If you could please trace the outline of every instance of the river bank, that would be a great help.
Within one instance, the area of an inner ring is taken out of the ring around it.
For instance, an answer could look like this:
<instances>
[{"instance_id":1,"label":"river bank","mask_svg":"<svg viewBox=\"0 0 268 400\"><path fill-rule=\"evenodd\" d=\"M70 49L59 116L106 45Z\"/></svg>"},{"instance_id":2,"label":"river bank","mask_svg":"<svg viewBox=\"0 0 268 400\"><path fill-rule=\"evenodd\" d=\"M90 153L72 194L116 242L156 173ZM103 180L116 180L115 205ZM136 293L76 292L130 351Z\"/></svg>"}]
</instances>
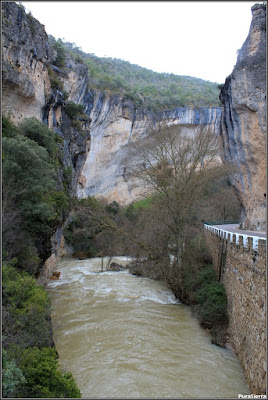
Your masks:
<instances>
[{"instance_id":1,"label":"river bank","mask_svg":"<svg viewBox=\"0 0 268 400\"><path fill-rule=\"evenodd\" d=\"M147 278L141 278L130 274L127 270L117 271L105 271L101 273L101 258L84 260L64 260L58 263L57 270L61 272L60 280L50 281L47 287L52 303L52 318L54 337L61 367L72 371L84 398L103 398L107 397L136 398L162 398L237 397L237 393L249 393L239 361L231 351L211 344L209 334L201 328L187 306L179 302L171 291L165 287L164 283ZM122 257L113 259L116 263L125 265L130 261Z\"/></svg>"},{"instance_id":2,"label":"river bank","mask_svg":"<svg viewBox=\"0 0 268 400\"><path fill-rule=\"evenodd\" d=\"M170 273L165 275L162 273L156 274L152 262L145 260L134 261L128 265L129 272L134 275L143 277L147 277L158 280L165 278L165 284L183 304L188 305L192 311L193 317L199 321L201 327L210 333L212 343L224 348L230 348L228 328L227 299L224 287L217 280L215 272L211 264L205 264L199 269L186 267L183 278L180 283L175 271L170 268ZM183 288L179 290L179 285Z\"/></svg>"}]
</instances>

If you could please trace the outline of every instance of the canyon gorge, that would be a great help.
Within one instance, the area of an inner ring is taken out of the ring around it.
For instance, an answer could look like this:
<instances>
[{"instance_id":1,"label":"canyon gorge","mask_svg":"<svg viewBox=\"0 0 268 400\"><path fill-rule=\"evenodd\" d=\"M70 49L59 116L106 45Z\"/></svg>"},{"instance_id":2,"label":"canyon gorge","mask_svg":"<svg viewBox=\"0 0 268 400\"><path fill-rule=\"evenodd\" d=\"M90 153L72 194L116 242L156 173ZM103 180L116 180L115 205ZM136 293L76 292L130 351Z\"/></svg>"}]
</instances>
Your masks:
<instances>
[{"instance_id":1,"label":"canyon gorge","mask_svg":"<svg viewBox=\"0 0 268 400\"><path fill-rule=\"evenodd\" d=\"M265 13L263 7L257 4L253 10L253 17L248 38L241 49L233 73L227 78L220 95L223 106L223 113L220 107L202 107L198 109L187 107L157 112L142 108L135 108L131 100L126 100L119 94L90 89L90 77L87 66L78 62L67 52L64 68L54 66L57 55L56 51L49 45L47 35L43 26L36 20L14 4L6 2L3 11L3 98L2 109L4 114L17 124L25 118L35 117L44 122L64 139L64 164L72 169L72 194L80 197L95 196L127 205L140 197L140 189L126 181L130 160L126 161L127 148L129 143L143 138L151 132L164 126L177 125L186 131L190 131L203 124L211 127L215 134L220 134L223 161L238 165L239 171L232 180L242 205L241 227L256 230L265 230L266 193L265 184L266 87L265 82ZM65 112L65 101L62 91L68 92L68 100L84 106L88 119L81 122L81 130L72 126ZM51 84L51 69L61 83L61 90L53 88Z\"/></svg>"},{"instance_id":2,"label":"canyon gorge","mask_svg":"<svg viewBox=\"0 0 268 400\"><path fill-rule=\"evenodd\" d=\"M70 53L66 52L63 67L57 61L58 53L50 43L44 26L31 15L26 13L23 7L13 2L4 2L2 6L2 114L17 126L26 118L35 118L54 131L59 139L58 145L62 156L62 164L58 171L58 190L66 189L72 199L85 199L91 197L111 203L116 202L123 206L129 205L143 197L144 188L128 176L135 163L128 154L133 143L141 143L152 133L164 128L176 126L186 135L194 135L195 131L203 127L212 131L219 140L220 146L220 162L232 165L236 169L229 182L234 186L237 197L241 205L240 228L255 231L266 231L266 10L266 6L258 3L252 7L252 20L247 39L240 50L234 70L221 87L220 92L220 100L223 106L188 106L156 111L142 106L137 107L134 102L122 93L109 90L101 90L94 87L92 78L88 66ZM62 256L71 255L65 243L63 232L69 220L69 215L65 215L64 220L54 230L48 257L44 260L39 272L39 283L46 284L55 270L56 264ZM258 383L252 383L255 378L254 372L248 371L246 377L251 388L258 392L265 393L265 362L261 359L261 366L258 372ZM68 112L68 103L83 107L83 112L74 117ZM261 271L265 270L265 249L262 245L261 262ZM252 357L244 351L243 357ZM261 315L262 320L266 310Z\"/></svg>"}]
</instances>

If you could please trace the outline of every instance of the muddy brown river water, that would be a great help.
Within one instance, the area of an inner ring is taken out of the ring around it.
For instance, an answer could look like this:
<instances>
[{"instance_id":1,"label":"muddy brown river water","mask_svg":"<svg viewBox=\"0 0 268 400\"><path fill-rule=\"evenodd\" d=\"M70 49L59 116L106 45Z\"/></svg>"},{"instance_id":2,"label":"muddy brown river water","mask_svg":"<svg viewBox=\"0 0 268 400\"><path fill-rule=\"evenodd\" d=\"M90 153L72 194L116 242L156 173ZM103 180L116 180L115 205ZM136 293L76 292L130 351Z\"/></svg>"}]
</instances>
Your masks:
<instances>
[{"instance_id":1,"label":"muddy brown river water","mask_svg":"<svg viewBox=\"0 0 268 400\"><path fill-rule=\"evenodd\" d=\"M61 368L72 373L81 391L83 398L106 399L120 398L124 399L141 398L147 399L212 398L237 398L239 394L250 394L238 359L231 350L221 348L211 343L209 334L201 328L188 307L179 303L172 293L161 283L150 279L134 276L125 271L100 273L101 259L96 258L85 260L65 260L57 263L57 270L62 272L59 281L49 281L48 289L52 302L52 320L55 344L57 349ZM128 262L127 258L116 256L113 260L123 264Z\"/></svg>"}]
</instances>

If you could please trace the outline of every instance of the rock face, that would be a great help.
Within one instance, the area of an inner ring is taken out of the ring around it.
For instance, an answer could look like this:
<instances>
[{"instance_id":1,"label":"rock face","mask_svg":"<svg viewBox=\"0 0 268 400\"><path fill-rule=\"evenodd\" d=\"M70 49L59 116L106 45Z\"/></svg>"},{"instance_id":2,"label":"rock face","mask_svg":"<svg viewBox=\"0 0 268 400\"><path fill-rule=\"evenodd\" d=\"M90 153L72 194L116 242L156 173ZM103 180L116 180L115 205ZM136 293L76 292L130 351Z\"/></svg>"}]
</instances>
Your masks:
<instances>
[{"instance_id":1,"label":"rock face","mask_svg":"<svg viewBox=\"0 0 268 400\"><path fill-rule=\"evenodd\" d=\"M24 119L34 117L47 124L49 128L54 130L62 139L63 168L59 173L58 181L61 189L64 181L67 185L72 196L76 195L77 181L86 158L90 134L88 128L88 121L81 121L81 127L75 126L65 112L65 102L63 94L57 87L52 87L51 72L55 76L69 95L68 100L78 103L88 101L91 97L87 89L88 79L87 66L77 63L69 56L66 60L66 67L61 70L54 65L58 53L50 47L44 26L30 15L26 13L22 6L18 6L15 2L4 2L2 6L2 13L3 29L2 40L3 46L2 67L2 107L3 115L8 116L16 125Z\"/></svg>"},{"instance_id":2,"label":"rock face","mask_svg":"<svg viewBox=\"0 0 268 400\"><path fill-rule=\"evenodd\" d=\"M128 204L139 197L142 189L125 180L132 160L125 161L129 143L143 138L151 131L160 126L179 125L185 130L190 132L201 123L211 126L215 133L219 132L221 109L216 107L196 109L186 108L179 108L169 111L155 113L144 109L135 109L130 100L124 101L121 96L88 89L90 79L87 66L75 61L70 54L66 54L65 67L54 66L58 54L49 45L48 38L43 26L16 3L8 2L2 3L3 15L3 114L10 117L13 122L17 124L25 118L34 117L44 122L62 138L63 165L71 177L69 187L73 196L83 197L94 196L104 198L111 202L115 200L122 204ZM65 99L63 92L68 93L68 100L84 106L88 119L82 122L79 130L65 114ZM61 84L60 88L53 86L51 76ZM62 173L60 180L65 180Z\"/></svg>"},{"instance_id":3,"label":"rock face","mask_svg":"<svg viewBox=\"0 0 268 400\"><path fill-rule=\"evenodd\" d=\"M218 134L221 112L221 108L214 107L201 109L181 108L169 111L155 113L144 109L135 109L130 100L125 101L118 95L88 90L89 79L87 66L75 61L70 54L66 55L65 66L60 68L54 65L57 54L49 45L48 38L43 26L30 15L26 14L23 7L11 2L2 3L3 15L3 114L10 117L16 125L25 118L35 117L45 123L62 138L63 166L69 173L69 188L73 196L83 197L94 196L104 198L111 202L115 200L122 204L128 204L139 197L142 190L126 180L131 161L126 162L127 147L130 142L140 140L157 127L177 124L190 133L197 125L204 124L210 126ZM62 92L68 93L68 100L84 106L89 119L81 122L80 130L75 126L65 113L65 100ZM61 89L53 87L51 75L60 82ZM58 181L64 181L64 173Z\"/></svg>"},{"instance_id":4,"label":"rock face","mask_svg":"<svg viewBox=\"0 0 268 400\"><path fill-rule=\"evenodd\" d=\"M95 92L92 110L90 114L91 119L90 132L91 138L90 149L79 180L77 190L78 197L82 198L90 196L94 196L98 198L104 198L110 202L115 201L121 204L128 204L137 199L142 195L143 189L131 181L127 179L128 172L132 165L132 161L128 156L128 145L138 140L140 141L152 131L161 126L179 125L184 131L192 132L196 127L203 124L211 127L216 135L219 131L219 127L221 115L221 108L214 107L208 108L203 108L199 110L188 108L179 108L169 111L155 113L147 110L141 109L135 110L130 100L125 102L118 96L110 96L100 92Z\"/></svg>"},{"instance_id":5,"label":"rock face","mask_svg":"<svg viewBox=\"0 0 268 400\"><path fill-rule=\"evenodd\" d=\"M56 58L56 53L48 44L48 38L44 28L39 22L29 15L27 15L22 7L10 2L2 3L2 25L3 29L2 44L3 58L2 62L3 82L3 100L2 109L4 115L8 115L17 123L21 121L25 118L36 117L41 120L42 118L42 110L46 103L46 97L49 96L50 88L50 82L48 74L47 66L53 62Z\"/></svg>"},{"instance_id":6,"label":"rock face","mask_svg":"<svg viewBox=\"0 0 268 400\"><path fill-rule=\"evenodd\" d=\"M155 113L144 109L136 109L130 100L123 101L122 96L89 89L90 79L87 66L78 62L67 52L64 67L57 66L57 52L51 47L43 25L30 15L25 12L24 7L13 2L2 2L2 39L3 50L2 57L2 107L3 115L8 117L17 125L26 118L34 117L43 122L59 136L62 158L57 181L59 190L67 187L71 196L85 197L90 196L102 197L111 202L115 200L126 205L140 196L141 188L132 186L126 179L131 160L125 161L129 143L144 138L151 131L161 126L178 125L185 131L192 133L197 126L204 124L211 127L218 134L221 115L221 108L214 107L197 109L179 108L169 111ZM47 266L41 271L45 281L53 271L57 258L61 252L62 234L63 227L59 226L51 239L51 256L47 261ZM67 101L83 105L85 118L71 119L65 111Z\"/></svg>"},{"instance_id":7,"label":"rock face","mask_svg":"<svg viewBox=\"0 0 268 400\"><path fill-rule=\"evenodd\" d=\"M252 20L248 37L239 53L236 65L231 75L227 78L221 91L220 98L224 107L220 134L222 139L223 157L224 161L234 163L237 167L237 172L232 182L236 189L239 198L242 204L241 228L253 230L266 230L266 118L266 5L257 4L252 7Z\"/></svg>"}]
</instances>

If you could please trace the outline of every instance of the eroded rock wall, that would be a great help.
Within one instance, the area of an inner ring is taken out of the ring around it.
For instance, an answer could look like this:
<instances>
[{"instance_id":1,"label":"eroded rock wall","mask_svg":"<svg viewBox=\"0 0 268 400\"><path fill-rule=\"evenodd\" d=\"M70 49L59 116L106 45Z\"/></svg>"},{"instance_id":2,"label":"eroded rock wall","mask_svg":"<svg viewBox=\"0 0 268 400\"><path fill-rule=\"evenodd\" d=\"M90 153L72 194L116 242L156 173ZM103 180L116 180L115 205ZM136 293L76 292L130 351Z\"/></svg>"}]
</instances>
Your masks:
<instances>
[{"instance_id":1,"label":"eroded rock wall","mask_svg":"<svg viewBox=\"0 0 268 400\"><path fill-rule=\"evenodd\" d=\"M136 200L143 190L126 179L132 160L126 161L129 143L143 138L150 132L160 126L179 125L186 131L193 131L198 125L205 124L211 127L217 135L219 128L221 108L214 107L197 109L179 108L169 111L155 113L144 109L135 109L130 100L124 101L122 96L89 90L90 79L87 66L75 61L69 53L66 56L64 68L54 65L58 54L50 47L44 27L30 15L25 13L23 7L11 2L2 3L3 13L3 102L2 106L3 114L10 117L16 125L25 118L35 117L44 122L62 138L63 165L65 170L71 171L71 181L68 186L73 196L83 197L94 196L104 198L109 201L115 200L122 204L127 204ZM69 100L84 106L89 119L82 122L79 130L65 114L66 93ZM60 83L60 89L52 84L52 78ZM63 173L59 181L64 179Z\"/></svg>"},{"instance_id":2,"label":"eroded rock wall","mask_svg":"<svg viewBox=\"0 0 268 400\"><path fill-rule=\"evenodd\" d=\"M123 99L122 95L90 90L90 78L87 66L78 62L67 52L64 67L57 66L57 52L50 46L45 28L19 5L14 2L2 2L2 14L3 24L2 44L3 48L2 57L3 72L2 81L2 113L18 125L23 119L34 117L43 122L60 137L59 141L62 157L57 179L58 189L67 188L71 196L85 197L90 196L102 197L110 202L115 200L122 204L127 204L139 198L143 189L126 180L131 161L127 158L129 142L141 140L153 130L161 126L178 125L186 132L193 132L195 128L203 124L211 127L218 135L221 112L221 108L214 107L197 109L179 108L169 111L155 113L145 109L135 109L131 101ZM55 255L48 260L47 276L50 274L58 256L61 241L62 227L58 228L51 242L51 252ZM73 120L65 113L67 101L84 105L85 119Z\"/></svg>"},{"instance_id":3,"label":"eroded rock wall","mask_svg":"<svg viewBox=\"0 0 268 400\"><path fill-rule=\"evenodd\" d=\"M46 103L46 99L51 89L47 66L53 62L56 58L56 52L48 45L48 38L43 25L29 15L26 14L23 8L15 3L10 2L2 3L2 27L3 31L2 40L2 71L3 75L2 92L2 111L4 115L10 116L14 123L19 123L25 118L35 117L42 121L42 110Z\"/></svg>"},{"instance_id":4,"label":"eroded rock wall","mask_svg":"<svg viewBox=\"0 0 268 400\"><path fill-rule=\"evenodd\" d=\"M22 6L18 6L15 2L4 2L2 6L2 19L3 23L2 46L2 115L9 117L13 123L18 124L26 118L34 117L47 124L49 128L54 130L62 139L60 146L63 154L62 163L62 168L59 172L58 182L61 190L64 182L68 185L71 195L75 197L78 177L85 161L89 143L89 121L81 121L81 127L75 126L65 112L65 99L62 91L52 83L51 74L58 80L68 95L68 100L77 103L89 103L92 96L87 87L88 81L88 70L86 66L75 62L71 56L67 55L65 68L60 69L54 65L58 53L49 45L48 37L43 25L24 10ZM68 180L64 175L68 169Z\"/></svg>"},{"instance_id":5,"label":"eroded rock wall","mask_svg":"<svg viewBox=\"0 0 268 400\"><path fill-rule=\"evenodd\" d=\"M43 122L59 136L58 142L61 156L55 184L59 190L67 190L71 196L76 196L77 181L88 152L90 134L88 129L90 118L79 121L72 121L65 112L66 101L63 90L68 94L68 100L78 103L87 103L90 108L91 93L88 89L88 70L86 66L76 62L71 56L67 55L64 68L59 68L54 65L57 58L57 53L49 44L48 37L43 25L29 14L25 12L24 8L14 2L2 2L2 86L2 113L17 125L26 118L34 117ZM51 240L51 247L46 252L51 254L41 270L40 279L44 283L53 272L57 258L64 254L62 233L63 227L58 226ZM52 78L58 81L60 85L55 85Z\"/></svg>"},{"instance_id":6,"label":"eroded rock wall","mask_svg":"<svg viewBox=\"0 0 268 400\"><path fill-rule=\"evenodd\" d=\"M179 125L184 132L193 132L199 126L204 124L212 129L218 135L221 115L221 108L214 107L198 109L184 108L178 108L171 111L160 112L156 113L148 110L142 109L135 110L131 101L123 101L121 96L112 96L99 92L95 92L92 110L90 114L91 120L90 131L91 139L89 152L78 182L77 193L80 198L91 196L117 202L121 204L128 204L138 199L143 193L145 189L141 186L137 186L136 182L127 178L133 162L128 156L129 144L138 141L142 141L149 133L158 128L173 125Z\"/></svg>"},{"instance_id":7,"label":"eroded rock wall","mask_svg":"<svg viewBox=\"0 0 268 400\"><path fill-rule=\"evenodd\" d=\"M266 230L266 5L257 4L252 7L252 20L248 36L242 48L240 49L236 65L231 75L227 78L221 91L220 98L224 106L220 134L222 139L223 157L224 161L234 163L237 167L237 172L232 182L243 207L241 218L241 228L260 231Z\"/></svg>"}]
</instances>

